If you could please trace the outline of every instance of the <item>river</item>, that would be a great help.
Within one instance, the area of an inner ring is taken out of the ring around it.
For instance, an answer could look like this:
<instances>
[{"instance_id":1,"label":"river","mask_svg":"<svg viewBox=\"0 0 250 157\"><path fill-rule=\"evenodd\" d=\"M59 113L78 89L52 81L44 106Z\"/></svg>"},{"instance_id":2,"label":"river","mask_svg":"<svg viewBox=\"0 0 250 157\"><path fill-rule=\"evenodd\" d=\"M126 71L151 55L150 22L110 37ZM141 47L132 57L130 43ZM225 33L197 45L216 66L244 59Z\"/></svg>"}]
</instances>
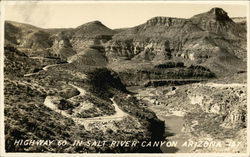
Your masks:
<instances>
[{"instance_id":1,"label":"river","mask_svg":"<svg viewBox=\"0 0 250 157\"><path fill-rule=\"evenodd\" d=\"M157 96L153 91L155 90L153 89L142 89L142 88L138 86L137 87L133 86L135 87L126 88L130 91L134 93L137 93L137 98L143 101L152 111L156 113L157 117L161 120L165 122L165 131L166 141L178 142L176 147L168 147L164 144L161 148L162 153L187 153L191 151L191 147L182 147L182 144L190 138L182 131L182 129L185 122L184 117L185 113L178 111L173 112L173 114L168 114L163 110L167 110L166 106L161 106L163 107L156 106L150 101L151 97Z\"/></svg>"},{"instance_id":2,"label":"river","mask_svg":"<svg viewBox=\"0 0 250 157\"><path fill-rule=\"evenodd\" d=\"M184 118L181 116L172 115L170 116L161 116L158 118L165 121L165 132L167 137L166 138L167 141L177 142L177 146L175 147L167 147L164 145L161 149L163 153L177 153L175 152L182 153L187 153L191 151L191 148L187 147L182 147L182 144L189 139L189 137L185 135L182 131L183 124L185 123Z\"/></svg>"}]
</instances>

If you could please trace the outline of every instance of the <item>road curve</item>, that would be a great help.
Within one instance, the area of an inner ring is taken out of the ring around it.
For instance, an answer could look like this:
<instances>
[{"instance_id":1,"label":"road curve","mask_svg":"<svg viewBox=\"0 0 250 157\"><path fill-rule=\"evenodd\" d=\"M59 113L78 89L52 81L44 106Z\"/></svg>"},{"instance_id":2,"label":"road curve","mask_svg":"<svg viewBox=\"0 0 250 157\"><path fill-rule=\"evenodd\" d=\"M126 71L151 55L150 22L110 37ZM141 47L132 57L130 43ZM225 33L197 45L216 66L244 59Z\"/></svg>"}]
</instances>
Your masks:
<instances>
[{"instance_id":1,"label":"road curve","mask_svg":"<svg viewBox=\"0 0 250 157\"><path fill-rule=\"evenodd\" d=\"M115 114L106 116L102 116L90 118L82 118L74 117L66 112L57 108L56 104L53 103L53 96L48 96L45 98L44 105L46 106L52 110L68 118L70 118L74 120L77 124L85 125L87 129L87 127L86 125L90 123L97 122L105 122L117 120L121 120L125 118L124 117L128 116L128 114L121 110L116 103L113 98L109 99L113 102L112 104L115 108ZM76 86L72 84L68 84L75 88L80 92L80 94L76 96L82 95L85 95L86 91L80 87Z\"/></svg>"}]
</instances>

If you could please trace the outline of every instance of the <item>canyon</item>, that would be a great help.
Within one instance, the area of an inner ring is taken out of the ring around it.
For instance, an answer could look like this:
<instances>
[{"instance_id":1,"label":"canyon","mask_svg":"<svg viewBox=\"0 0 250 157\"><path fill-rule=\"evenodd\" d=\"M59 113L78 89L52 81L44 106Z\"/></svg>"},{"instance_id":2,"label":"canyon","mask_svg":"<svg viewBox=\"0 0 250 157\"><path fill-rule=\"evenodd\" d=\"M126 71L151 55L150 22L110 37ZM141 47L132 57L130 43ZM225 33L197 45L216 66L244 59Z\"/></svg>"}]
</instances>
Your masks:
<instances>
[{"instance_id":1,"label":"canyon","mask_svg":"<svg viewBox=\"0 0 250 157\"><path fill-rule=\"evenodd\" d=\"M230 18L222 8L213 8L208 11L194 16L188 19L168 17L153 17L144 23L134 27L122 29L110 29L99 21L93 21L74 28L47 29L12 21L5 21L4 60L5 132L6 151L11 152L33 152L94 153L98 152L109 153L156 153L163 152L167 153L190 152L241 152L246 152L247 104L246 76L247 72L247 30L245 18ZM74 147L70 145L60 148L55 146L29 147L23 146L17 147L11 146L15 140L23 138L38 139L50 138L55 139L65 139L72 144L77 139L100 141L131 141L136 140L140 142L167 141L184 141L190 139L196 141L209 139L220 142L235 140L243 143L240 147L232 149L228 146L221 148L188 149L177 147L170 148L154 147L145 148L139 147L110 147L80 146Z\"/></svg>"}]
</instances>

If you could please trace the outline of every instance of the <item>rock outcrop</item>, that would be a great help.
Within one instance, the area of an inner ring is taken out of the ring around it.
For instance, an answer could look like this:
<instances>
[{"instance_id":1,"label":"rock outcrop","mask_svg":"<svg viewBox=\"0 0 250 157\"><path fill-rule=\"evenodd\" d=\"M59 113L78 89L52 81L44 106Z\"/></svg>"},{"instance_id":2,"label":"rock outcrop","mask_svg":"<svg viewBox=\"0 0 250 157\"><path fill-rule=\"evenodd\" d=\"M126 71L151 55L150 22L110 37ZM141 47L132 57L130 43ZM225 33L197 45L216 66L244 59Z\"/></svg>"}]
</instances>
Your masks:
<instances>
[{"instance_id":1,"label":"rock outcrop","mask_svg":"<svg viewBox=\"0 0 250 157\"><path fill-rule=\"evenodd\" d=\"M168 41L157 41L153 40L148 42L132 41L127 40L129 41L122 42L124 41L111 41L105 48L106 54L108 58L112 61L114 61L120 59L129 59L142 60L151 61L153 60L162 61L171 59L171 57L169 45Z\"/></svg>"},{"instance_id":2,"label":"rock outcrop","mask_svg":"<svg viewBox=\"0 0 250 157\"><path fill-rule=\"evenodd\" d=\"M53 40L53 44L51 48L51 53L58 57L66 59L71 56L72 56L77 53L74 51L71 43L68 36L67 37L67 32L61 32L56 34L55 34L50 38Z\"/></svg>"},{"instance_id":3,"label":"rock outcrop","mask_svg":"<svg viewBox=\"0 0 250 157\"><path fill-rule=\"evenodd\" d=\"M236 37L239 36L243 35L243 37L246 30L245 30L237 25L228 15L223 9L219 8L213 8L209 11L198 15L193 16L191 19L193 23L198 25L198 26L204 30L212 32L217 34L221 33L225 35L225 34L229 35L229 33L230 33L236 36Z\"/></svg>"},{"instance_id":4,"label":"rock outcrop","mask_svg":"<svg viewBox=\"0 0 250 157\"><path fill-rule=\"evenodd\" d=\"M213 85L213 84L205 86L204 85L200 85L198 84L197 86L193 86L194 90L188 92L188 96L192 105L196 104L200 106L203 111L207 113L219 115L223 116L222 120L221 121L221 126L223 127L230 128L234 128L238 126L242 126L246 125L246 104L247 106L246 97L246 87L241 85L233 87L224 87L223 84L217 84Z\"/></svg>"},{"instance_id":5,"label":"rock outcrop","mask_svg":"<svg viewBox=\"0 0 250 157\"><path fill-rule=\"evenodd\" d=\"M214 8L207 12L196 15L189 19L174 18L168 17L155 17L138 26L126 29L114 35L110 41L106 44L105 49L106 54L109 61L125 60L138 61L149 61L153 63L166 60L180 60L183 62L192 62L196 64L199 64L212 69L217 75L226 75L229 71L235 73L244 67L241 62L246 60L246 30L242 26L235 23L222 8ZM216 68L215 65L219 65Z\"/></svg>"},{"instance_id":6,"label":"rock outcrop","mask_svg":"<svg viewBox=\"0 0 250 157\"><path fill-rule=\"evenodd\" d=\"M189 19L166 17L155 17L140 25L130 28L122 29L122 31L111 30L99 21L95 21L84 24L76 28L70 29L44 29L14 22L6 21L6 32L5 43L13 45L21 49L29 55L35 56L52 57L59 57L67 60L71 57L83 56L82 53L89 49L100 51L98 55L96 52L93 56L99 55L98 58L104 58L108 64L115 62L120 65L120 61L125 61L129 60L133 63L138 62L142 63L146 62L155 64L169 60L177 60L188 64L191 62L208 68L219 76L224 76L230 73L236 73L245 69L245 65L246 57L246 29L241 25L232 20L222 8L214 8L207 12L196 15ZM112 64L111 69L118 65Z\"/></svg>"},{"instance_id":7,"label":"rock outcrop","mask_svg":"<svg viewBox=\"0 0 250 157\"><path fill-rule=\"evenodd\" d=\"M175 85L179 85L191 83L195 82L204 81L215 77L215 74L210 71L210 70L203 67L199 68L196 68L192 66L188 67L184 66L184 64L180 62L174 63L176 62L167 62L165 63L158 64L154 67L152 68L148 67L131 69L122 71L119 71L118 73L123 83L127 86L143 86L147 87L150 86L154 86Z\"/></svg>"}]
</instances>

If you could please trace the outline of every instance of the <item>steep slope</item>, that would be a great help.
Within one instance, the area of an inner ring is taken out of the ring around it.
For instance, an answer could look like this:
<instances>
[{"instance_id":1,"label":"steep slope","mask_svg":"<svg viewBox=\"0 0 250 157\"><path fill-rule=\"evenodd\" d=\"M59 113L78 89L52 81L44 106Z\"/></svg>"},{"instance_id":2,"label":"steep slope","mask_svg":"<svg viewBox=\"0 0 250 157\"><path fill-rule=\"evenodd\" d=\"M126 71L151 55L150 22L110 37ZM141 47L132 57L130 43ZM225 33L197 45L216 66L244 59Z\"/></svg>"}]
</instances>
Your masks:
<instances>
[{"instance_id":1,"label":"steep slope","mask_svg":"<svg viewBox=\"0 0 250 157\"><path fill-rule=\"evenodd\" d=\"M142 106L140 106L138 101L126 89L116 72L106 68L107 61L102 44L111 38L110 32L102 34L102 29L98 31L90 32L92 25L83 26L79 29L73 30L72 29L59 31L52 30L52 33L38 28L33 32L23 34L18 32L26 31L26 26L17 27L7 23L5 38L9 40L13 38L12 44L6 42L5 51L4 84L6 88L4 89L5 99L5 130L6 152L35 152L92 153L103 152L107 153L156 152L160 151L158 147L148 147L146 149L139 146L128 148L116 146L109 147L112 141L130 141L135 139L140 142L144 141L163 140L164 122L160 121L153 112ZM47 139L55 140L55 144L51 146L27 145L14 146L15 139L27 139L38 140ZM107 144L102 147L95 145L87 145L86 141L107 141ZM56 143L60 140L64 140L68 144L59 148ZM79 42L87 42L84 49L74 39L79 39ZM85 143L78 145L72 145L77 140L81 140ZM76 31L83 31L81 36L74 38L77 34ZM87 28L89 35L83 36ZM94 24L99 28L100 24ZM50 42L49 46L45 42ZM19 45L17 41L21 41Z\"/></svg>"},{"instance_id":2,"label":"steep slope","mask_svg":"<svg viewBox=\"0 0 250 157\"><path fill-rule=\"evenodd\" d=\"M105 68L92 69L85 65L72 63L51 67L46 71L44 70L34 76L24 77L20 75L12 77L16 72L11 70L13 66L6 66L5 73L5 123L5 130L6 152L53 152L76 153L89 153L104 152L108 153L143 152L159 152L158 148L154 147L145 149L139 146L127 148L108 147L112 141L128 141L134 139L139 141L162 140L164 127L164 123L158 120L155 114L146 108L139 105L135 98L129 94L125 87L120 80L116 73ZM24 145L16 146L12 145L16 139L22 139L24 138L41 140L46 138L57 141L64 140L68 143L62 148L56 145L50 146L39 146L35 145L25 146ZM110 100L114 96L118 107L124 112L126 116L101 121L102 117L115 115L115 111ZM107 141L108 143L102 147L94 145L90 146L85 144L73 146L75 139L80 139L86 141ZM26 57L26 61L19 58L20 62L29 68L35 65L30 65ZM48 105L48 100L52 99L53 101ZM55 108L48 106L55 105ZM4 64L11 64L7 62Z\"/></svg>"},{"instance_id":3,"label":"steep slope","mask_svg":"<svg viewBox=\"0 0 250 157\"><path fill-rule=\"evenodd\" d=\"M22 45L25 40L24 38L25 38L27 34L38 32L38 31L42 31L42 29L31 25L20 23L12 21L5 21L5 44L11 44L18 45Z\"/></svg>"},{"instance_id":4,"label":"steep slope","mask_svg":"<svg viewBox=\"0 0 250 157\"><path fill-rule=\"evenodd\" d=\"M91 21L93 22L86 23L74 29L74 37L83 38L93 38L97 37L101 35L104 35L111 36L115 34L115 32L104 25L99 21Z\"/></svg>"},{"instance_id":5,"label":"steep slope","mask_svg":"<svg viewBox=\"0 0 250 157\"><path fill-rule=\"evenodd\" d=\"M74 55L68 58L68 62L71 63L82 65L95 66L106 66L107 64L107 60L104 54L96 49L90 48L86 48L85 50L81 51Z\"/></svg>"},{"instance_id":6,"label":"steep slope","mask_svg":"<svg viewBox=\"0 0 250 157\"><path fill-rule=\"evenodd\" d=\"M50 48L52 45L52 43L50 39L49 40L50 35L47 33L39 30L39 31L34 32L30 33L26 36L27 37L22 40L24 40L22 44L21 43L20 47L34 49L38 50Z\"/></svg>"},{"instance_id":7,"label":"steep slope","mask_svg":"<svg viewBox=\"0 0 250 157\"><path fill-rule=\"evenodd\" d=\"M55 56L51 53L50 49L53 44L53 42L50 37L53 33L47 30L48 29L39 28L31 25L10 21L5 21L5 46L9 46L14 47L23 52L28 56L39 57L48 57Z\"/></svg>"},{"instance_id":8,"label":"steep slope","mask_svg":"<svg viewBox=\"0 0 250 157\"><path fill-rule=\"evenodd\" d=\"M127 29L113 36L112 40L107 43L105 48L108 59L112 62L117 62L118 63L124 60L131 60L131 63L134 62L148 61L154 63L163 62L167 60L180 61L188 65L189 63L203 65L210 69L219 76L224 76L230 73L234 73L246 69L246 32L245 28L237 24L229 17L225 11L220 8L214 8L207 12L197 15L196 15L189 19L185 19L166 17L156 17L149 20L145 23L135 27ZM221 65L217 70L214 65L219 64Z\"/></svg>"},{"instance_id":9,"label":"steep slope","mask_svg":"<svg viewBox=\"0 0 250 157\"><path fill-rule=\"evenodd\" d=\"M72 44L74 48L76 51L80 51L83 49L92 45L101 45L111 39L112 37L116 32L108 28L100 22L98 21L94 21L82 25L76 28L71 32L72 34Z\"/></svg>"},{"instance_id":10,"label":"steep slope","mask_svg":"<svg viewBox=\"0 0 250 157\"><path fill-rule=\"evenodd\" d=\"M188 153L192 152L199 153L203 152L210 153L208 152L219 153L242 153L247 151L247 120L246 122L247 114L247 84L230 79L226 84L224 80L220 82L198 83L190 84L177 87L178 86L167 86L160 88L140 88L133 91L137 93L138 98L144 100L148 105L150 109L156 113L158 117L166 122L167 129L172 130L173 136L167 137L172 141L178 141L177 148L181 149L179 153ZM195 142L200 142L205 141L220 142L222 146L218 147L211 146L207 147L192 145L184 148L182 144L189 140ZM240 143L238 146L226 144L236 141Z\"/></svg>"},{"instance_id":11,"label":"steep slope","mask_svg":"<svg viewBox=\"0 0 250 157\"><path fill-rule=\"evenodd\" d=\"M220 48L224 49L230 53L237 56L237 57L246 61L246 34L247 28L242 25L235 23L227 14L223 9L219 8L214 8L209 11L208 12L196 15L191 18L192 22L197 25L204 30L207 31L215 33L220 36L219 40L216 39L211 42L213 42L218 44Z\"/></svg>"},{"instance_id":12,"label":"steep slope","mask_svg":"<svg viewBox=\"0 0 250 157\"><path fill-rule=\"evenodd\" d=\"M218 75L227 75L229 71L234 73L238 71L244 71L246 66L241 61L246 61L246 30L244 26L236 23L229 17L225 11L220 8L214 8L207 12L196 15L189 19L174 18L168 17L155 17L149 20L145 23L135 27L123 29L122 31L111 30L98 21L89 22L73 29L45 29L39 28L29 25L8 21L5 23L5 44L10 44L15 45L29 56L58 57L66 60L70 57L75 55L88 49L93 49L97 50L92 56L98 56L98 58L106 58L107 62L111 63L111 67L117 66L112 63L118 60L117 64L126 60L131 60L131 62L150 62L156 64L170 60L183 62L188 65L193 64L200 64L212 69ZM225 58L230 57L230 62ZM97 51L101 51L98 55ZM226 65L232 68L225 67ZM221 65L222 62L226 64ZM219 65L217 67L213 65Z\"/></svg>"},{"instance_id":13,"label":"steep slope","mask_svg":"<svg viewBox=\"0 0 250 157\"><path fill-rule=\"evenodd\" d=\"M198 26L204 30L206 30L215 33L220 34L220 33L224 35L227 34L229 37L229 35L233 35L236 37L240 36L239 37L243 36L244 38L246 30L243 28L237 25L227 14L223 9L219 8L212 8L211 10L205 13L199 14L192 17L191 19L193 23L198 25Z\"/></svg>"},{"instance_id":14,"label":"steep slope","mask_svg":"<svg viewBox=\"0 0 250 157\"><path fill-rule=\"evenodd\" d=\"M67 60L67 58L76 54L76 52L77 51L73 50L73 47L70 41L70 30L65 30L63 31L62 31L52 35L50 38L52 39L53 43L52 47L50 49L52 50L50 50L54 55L64 59Z\"/></svg>"},{"instance_id":15,"label":"steep slope","mask_svg":"<svg viewBox=\"0 0 250 157\"><path fill-rule=\"evenodd\" d=\"M116 32L108 28L98 21L89 22L78 27L73 29L45 29L26 24L10 21L5 21L5 45L9 45L14 46L23 51L28 55L37 56L54 57L67 58L86 48L93 46L102 46L106 42L111 39Z\"/></svg>"},{"instance_id":16,"label":"steep slope","mask_svg":"<svg viewBox=\"0 0 250 157\"><path fill-rule=\"evenodd\" d=\"M167 53L169 57L176 55L181 49L183 44L191 39L196 40L198 33L203 33L201 29L197 26L193 25L191 21L185 19L181 19L164 17L155 17L146 22L146 23L130 29L128 29L120 33L116 34L110 42L110 46L107 47L109 51L107 52L114 55L116 54L119 56L126 56L127 53L130 58L135 56L141 52L145 52L155 54L153 53L159 52L159 54L166 55ZM198 32L191 36L186 32Z\"/></svg>"},{"instance_id":17,"label":"steep slope","mask_svg":"<svg viewBox=\"0 0 250 157\"><path fill-rule=\"evenodd\" d=\"M109 40L110 40L115 33L116 32L112 30L103 25L101 22L97 21L93 21L82 25L76 28L70 32L70 37L68 37L71 42L72 46L72 47L76 53L77 54L68 57L68 62L81 65L96 66L104 66L108 63L106 56L105 57L104 47L103 45Z\"/></svg>"}]
</instances>

